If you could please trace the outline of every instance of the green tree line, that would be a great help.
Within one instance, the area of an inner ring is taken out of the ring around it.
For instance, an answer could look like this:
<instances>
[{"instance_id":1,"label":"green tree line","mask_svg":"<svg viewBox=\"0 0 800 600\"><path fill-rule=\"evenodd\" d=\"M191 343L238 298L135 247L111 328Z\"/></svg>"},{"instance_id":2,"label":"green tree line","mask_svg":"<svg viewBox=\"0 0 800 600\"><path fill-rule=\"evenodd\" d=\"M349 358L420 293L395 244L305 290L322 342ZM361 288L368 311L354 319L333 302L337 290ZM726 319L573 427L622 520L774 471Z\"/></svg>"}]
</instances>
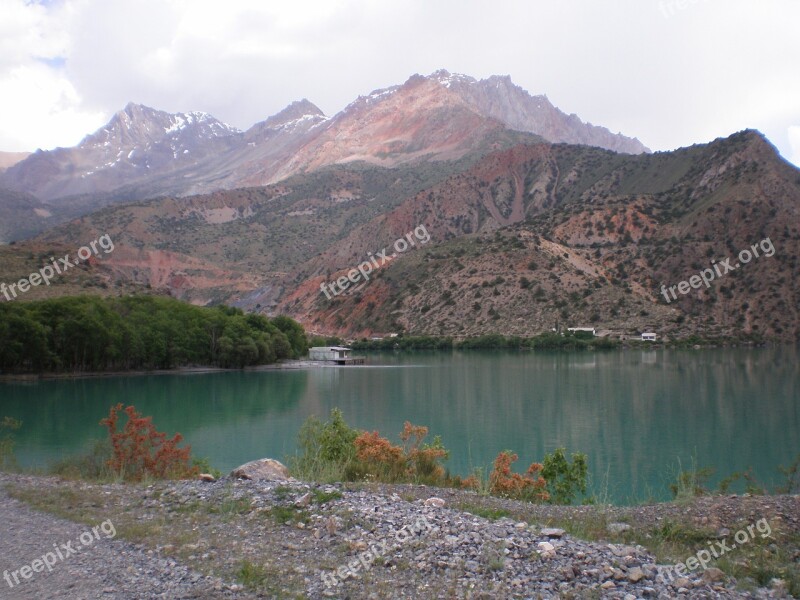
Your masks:
<instances>
[{"instance_id":1,"label":"green tree line","mask_svg":"<svg viewBox=\"0 0 800 600\"><path fill-rule=\"evenodd\" d=\"M92 296L77 296L30 302L0 303L0 370L8 372L61 372L152 369L168 369L190 365L235 368L272 363L280 359L302 357L308 349L303 327L287 317L268 318L225 306L209 308L195 306L170 298L146 296L107 298Z\"/></svg>"},{"instance_id":2,"label":"green tree line","mask_svg":"<svg viewBox=\"0 0 800 600\"><path fill-rule=\"evenodd\" d=\"M457 341L450 337L418 336L399 336L395 338L386 338L379 340L355 340L351 345L354 350L427 349L445 350L454 349L514 349L569 350L593 348L600 349L611 349L619 347L619 341L608 338L596 338L590 334L567 332L563 334L548 332L531 337L505 336L498 334L488 334Z\"/></svg>"}]
</instances>

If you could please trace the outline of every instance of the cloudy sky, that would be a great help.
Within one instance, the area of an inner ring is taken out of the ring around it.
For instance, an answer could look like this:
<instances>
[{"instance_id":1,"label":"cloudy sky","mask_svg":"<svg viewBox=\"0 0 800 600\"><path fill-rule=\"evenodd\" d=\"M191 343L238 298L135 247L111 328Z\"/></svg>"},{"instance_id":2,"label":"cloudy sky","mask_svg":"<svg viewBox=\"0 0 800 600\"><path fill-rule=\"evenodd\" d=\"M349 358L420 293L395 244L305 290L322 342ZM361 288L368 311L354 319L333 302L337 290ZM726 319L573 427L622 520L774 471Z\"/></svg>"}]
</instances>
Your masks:
<instances>
[{"instance_id":1,"label":"cloudy sky","mask_svg":"<svg viewBox=\"0 0 800 600\"><path fill-rule=\"evenodd\" d=\"M507 0L374 0L224 0L0 0L0 150L10 151L73 145L131 100L168 111L202 110L242 129L275 113L293 100L307 97L329 115L337 112L358 95L405 81L413 73L428 74L440 68L477 77L505 74L533 94L544 93L564 111L639 139L654 150L666 150L711 140L745 128L756 128L765 133L787 159L800 164L800 0Z\"/></svg>"}]
</instances>

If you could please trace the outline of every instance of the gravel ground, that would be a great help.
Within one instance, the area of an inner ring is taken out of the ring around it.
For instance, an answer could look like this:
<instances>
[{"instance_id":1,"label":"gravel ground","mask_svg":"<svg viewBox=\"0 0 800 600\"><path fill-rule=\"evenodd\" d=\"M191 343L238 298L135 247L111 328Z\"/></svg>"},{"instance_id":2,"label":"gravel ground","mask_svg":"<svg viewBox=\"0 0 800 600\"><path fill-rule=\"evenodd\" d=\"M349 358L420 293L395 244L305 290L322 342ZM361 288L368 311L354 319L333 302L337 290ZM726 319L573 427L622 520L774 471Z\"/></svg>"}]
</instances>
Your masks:
<instances>
[{"instance_id":1,"label":"gravel ground","mask_svg":"<svg viewBox=\"0 0 800 600\"><path fill-rule=\"evenodd\" d=\"M206 577L169 559L161 558L154 553L122 540L110 537L116 531L108 524L95 535L91 533L92 527L63 520L31 509L23 503L9 497L5 491L0 488L0 521L3 525L0 540L0 571L8 574L12 587L5 578L0 583L0 598L11 600L67 599L71 600L185 599L205 600L253 597L242 592L231 591L218 580ZM30 579L17 574L18 585L12 574L48 554L52 570L41 564L33 565L42 572L28 572ZM85 546L81 541L82 534L85 541L93 540Z\"/></svg>"},{"instance_id":2,"label":"gravel ground","mask_svg":"<svg viewBox=\"0 0 800 600\"><path fill-rule=\"evenodd\" d=\"M0 487L46 509L56 508L91 525L71 523L36 511L0 492L0 515L6 523L0 547L0 570L17 570L53 549L53 543L82 546L79 537L108 518L124 536L142 545L104 537L55 565L52 572L37 573L13 589L3 582L1 598L421 598L617 599L760 598L786 597L779 586L746 593L716 568L666 579L654 555L624 536L591 543L547 526L555 519L584 516L599 508L536 506L459 491L412 486L335 486L222 479L216 482L162 482L151 485L92 484L21 475L0 475ZM645 529L673 517L722 530L763 517L786 533L799 530L800 501L794 496L760 498L730 497L697 500L694 504L604 509L604 515ZM510 518L487 519L463 510L467 506L506 511Z\"/></svg>"}]
</instances>

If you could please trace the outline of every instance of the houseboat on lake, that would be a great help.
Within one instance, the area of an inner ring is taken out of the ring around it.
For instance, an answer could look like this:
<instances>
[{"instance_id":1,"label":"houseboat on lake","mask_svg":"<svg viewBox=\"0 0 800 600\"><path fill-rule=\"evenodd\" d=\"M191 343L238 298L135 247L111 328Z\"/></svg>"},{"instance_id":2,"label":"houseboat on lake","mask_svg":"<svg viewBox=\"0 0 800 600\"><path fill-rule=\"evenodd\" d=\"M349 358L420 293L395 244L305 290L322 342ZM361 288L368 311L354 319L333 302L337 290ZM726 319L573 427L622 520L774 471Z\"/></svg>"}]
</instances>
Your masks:
<instances>
[{"instance_id":1,"label":"houseboat on lake","mask_svg":"<svg viewBox=\"0 0 800 600\"><path fill-rule=\"evenodd\" d=\"M325 346L323 347L312 347L309 351L309 357L311 361L316 361L344 365L364 364L365 360L364 357L353 357L351 348L336 346Z\"/></svg>"}]
</instances>

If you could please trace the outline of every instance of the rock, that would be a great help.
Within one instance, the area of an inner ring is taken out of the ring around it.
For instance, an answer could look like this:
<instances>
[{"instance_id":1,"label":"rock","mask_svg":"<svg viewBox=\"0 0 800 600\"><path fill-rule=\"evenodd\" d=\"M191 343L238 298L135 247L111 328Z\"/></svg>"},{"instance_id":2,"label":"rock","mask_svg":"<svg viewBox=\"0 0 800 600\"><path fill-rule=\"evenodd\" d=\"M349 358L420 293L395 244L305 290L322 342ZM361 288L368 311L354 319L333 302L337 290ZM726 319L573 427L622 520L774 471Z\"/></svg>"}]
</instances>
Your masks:
<instances>
[{"instance_id":1,"label":"rock","mask_svg":"<svg viewBox=\"0 0 800 600\"><path fill-rule=\"evenodd\" d=\"M335 535L339 527L338 521L335 516L329 516L325 523L325 526L328 534L332 536Z\"/></svg>"},{"instance_id":2,"label":"rock","mask_svg":"<svg viewBox=\"0 0 800 600\"><path fill-rule=\"evenodd\" d=\"M625 532L629 531L633 528L629 524L625 523L611 523L607 525L607 531L612 534L621 534Z\"/></svg>"},{"instance_id":3,"label":"rock","mask_svg":"<svg viewBox=\"0 0 800 600\"><path fill-rule=\"evenodd\" d=\"M309 492L300 497L294 504L296 507L301 508L307 507L311 504L312 494Z\"/></svg>"},{"instance_id":4,"label":"rock","mask_svg":"<svg viewBox=\"0 0 800 600\"><path fill-rule=\"evenodd\" d=\"M207 473L202 473L198 475L198 479L201 481L208 482L215 482L216 478L212 475Z\"/></svg>"},{"instance_id":5,"label":"rock","mask_svg":"<svg viewBox=\"0 0 800 600\"><path fill-rule=\"evenodd\" d=\"M628 578L630 582L637 583L645 577L645 573L643 571L640 567L634 567L628 571Z\"/></svg>"},{"instance_id":6,"label":"rock","mask_svg":"<svg viewBox=\"0 0 800 600\"><path fill-rule=\"evenodd\" d=\"M424 505L427 507L441 508L445 507L446 503L443 499L436 497L432 497L424 500Z\"/></svg>"},{"instance_id":7,"label":"rock","mask_svg":"<svg viewBox=\"0 0 800 600\"><path fill-rule=\"evenodd\" d=\"M260 481L287 481L292 480L286 467L278 461L273 459L266 458L261 460L252 461L238 467L231 472L231 478Z\"/></svg>"},{"instance_id":8,"label":"rock","mask_svg":"<svg viewBox=\"0 0 800 600\"><path fill-rule=\"evenodd\" d=\"M683 589L687 589L691 584L688 578L683 577L676 579L672 585L679 590Z\"/></svg>"},{"instance_id":9,"label":"rock","mask_svg":"<svg viewBox=\"0 0 800 600\"><path fill-rule=\"evenodd\" d=\"M719 569L714 567L710 567L703 572L702 577L703 582L708 584L722 581L726 578L724 572Z\"/></svg>"},{"instance_id":10,"label":"rock","mask_svg":"<svg viewBox=\"0 0 800 600\"><path fill-rule=\"evenodd\" d=\"M541 531L541 535L552 538L561 538L565 534L565 530L557 528L543 528Z\"/></svg>"},{"instance_id":11,"label":"rock","mask_svg":"<svg viewBox=\"0 0 800 600\"><path fill-rule=\"evenodd\" d=\"M789 597L788 585L786 581L778 578L773 578L770 582L770 588L774 598L784 598Z\"/></svg>"},{"instance_id":12,"label":"rock","mask_svg":"<svg viewBox=\"0 0 800 600\"><path fill-rule=\"evenodd\" d=\"M556 555L555 548L551 543L547 542L539 542L537 546L540 556L544 558L551 558Z\"/></svg>"},{"instance_id":13,"label":"rock","mask_svg":"<svg viewBox=\"0 0 800 600\"><path fill-rule=\"evenodd\" d=\"M607 581L600 585L601 589L607 590L612 589L616 587L615 583L612 581Z\"/></svg>"},{"instance_id":14,"label":"rock","mask_svg":"<svg viewBox=\"0 0 800 600\"><path fill-rule=\"evenodd\" d=\"M609 548L615 556L622 557L629 556L633 556L637 554L636 548L629 546L625 546L610 544Z\"/></svg>"}]
</instances>

